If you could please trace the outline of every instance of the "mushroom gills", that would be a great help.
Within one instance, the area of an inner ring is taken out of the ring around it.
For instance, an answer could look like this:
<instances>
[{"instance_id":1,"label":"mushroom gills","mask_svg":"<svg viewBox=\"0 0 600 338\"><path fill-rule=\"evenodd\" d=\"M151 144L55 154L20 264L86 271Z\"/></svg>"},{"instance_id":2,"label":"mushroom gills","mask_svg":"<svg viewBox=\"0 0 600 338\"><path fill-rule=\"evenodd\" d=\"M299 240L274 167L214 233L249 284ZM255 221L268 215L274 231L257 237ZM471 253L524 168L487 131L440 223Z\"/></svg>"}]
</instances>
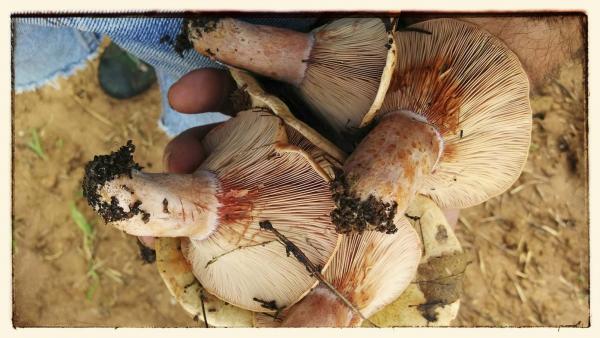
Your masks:
<instances>
[{"instance_id":1,"label":"mushroom gills","mask_svg":"<svg viewBox=\"0 0 600 338\"><path fill-rule=\"evenodd\" d=\"M313 263L324 269L328 267L340 240L329 218L333 205L329 190L329 178L324 170L300 146L305 146L298 137L290 137L282 120L263 109L240 112L236 117L213 129L203 142L204 148L211 152L199 169L214 172L221 182L220 200L227 201L231 198L242 202L221 211L219 228L207 240L182 239L182 252L190 263L195 275L208 292L232 304L251 311L274 312L273 308L266 307L261 301L268 303L273 302L277 308L291 305L303 297L317 282L297 260L286 255L286 248L269 232L260 229L259 222L268 220L282 233L300 247Z\"/></svg>"},{"instance_id":2,"label":"mushroom gills","mask_svg":"<svg viewBox=\"0 0 600 338\"><path fill-rule=\"evenodd\" d=\"M127 149L91 162L85 182L90 202L100 210L118 211L116 217L108 218L109 223L134 235L176 237L182 237L182 251L192 266L193 272L206 290L226 302L251 311L274 312L255 299L275 302L278 307L288 306L298 301L316 285L317 279L307 272L304 266L293 258L286 255L286 248L277 241L273 234L260 230L259 221L268 220L299 247L322 270L327 268L339 244L340 236L336 233L329 216L334 206L331 199L328 174L301 146L315 154L320 154L301 138L294 136L290 144L284 122L264 108L239 112L237 116L212 129L202 141L202 146L208 155L194 174L148 174L139 172L139 167L132 164L132 150ZM124 164L110 175L101 174L114 167L120 158Z\"/></svg>"},{"instance_id":3,"label":"mushroom gills","mask_svg":"<svg viewBox=\"0 0 600 338\"><path fill-rule=\"evenodd\" d=\"M452 228L448 223L444 214L432 200L422 195L417 195L406 211L407 217L419 235L423 244L423 253L416 277L406 290L396 300L379 311L369 318L376 325L382 327L405 326L448 326L457 315L460 305L460 296L465 269L471 257L463 250Z\"/></svg>"},{"instance_id":4,"label":"mushroom gills","mask_svg":"<svg viewBox=\"0 0 600 338\"><path fill-rule=\"evenodd\" d=\"M183 30L188 32L188 36L196 51L206 56L224 63L232 67L240 68L265 76L291 84L297 88L299 94L321 119L329 124L338 133L334 136L339 144L351 142L357 133L364 114L378 109L383 100L383 96L391 79L383 75L393 68L395 51L394 41L381 18L344 18L336 20L315 29L309 33L301 33L286 29L252 24L229 18L209 20L189 20Z\"/></svg>"},{"instance_id":5,"label":"mushroom gills","mask_svg":"<svg viewBox=\"0 0 600 338\"><path fill-rule=\"evenodd\" d=\"M395 300L408 286L415 275L421 256L421 248L418 235L404 216L400 216L395 220L399 231L390 235L372 231L344 235L340 248L336 253L330 267L324 273L324 278L362 314L367 318ZM275 326L288 327L338 327L359 326L363 321L361 316L345 305L340 298L322 284L320 284L298 303L280 312L280 322L263 314L255 314L255 326L271 327Z\"/></svg>"}]
</instances>

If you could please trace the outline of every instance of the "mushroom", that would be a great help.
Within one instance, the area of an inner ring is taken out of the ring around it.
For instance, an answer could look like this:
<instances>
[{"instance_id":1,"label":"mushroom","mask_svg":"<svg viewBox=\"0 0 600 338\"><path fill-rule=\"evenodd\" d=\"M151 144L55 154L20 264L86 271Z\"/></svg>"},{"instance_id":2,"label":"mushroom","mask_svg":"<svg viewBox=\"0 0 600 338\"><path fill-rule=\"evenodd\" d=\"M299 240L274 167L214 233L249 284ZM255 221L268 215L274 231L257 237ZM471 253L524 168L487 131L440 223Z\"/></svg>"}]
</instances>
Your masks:
<instances>
[{"instance_id":1,"label":"mushroom","mask_svg":"<svg viewBox=\"0 0 600 338\"><path fill-rule=\"evenodd\" d=\"M398 57L385 99L379 111L364 116L362 126L375 125L345 162L343 176L335 179L344 182L346 189L337 200L334 222L339 229L350 229L365 218L354 219L352 214L345 212L349 205L359 205L367 214L385 207L392 208L402 214L416 193L431 197L441 208L464 208L478 204L505 191L518 177L526 161L530 142L532 121L528 79L517 57L502 42L472 24L450 19L438 19L415 24L411 29L395 33ZM381 228L392 232L394 227L370 223L366 228Z\"/></svg>"},{"instance_id":2,"label":"mushroom","mask_svg":"<svg viewBox=\"0 0 600 338\"><path fill-rule=\"evenodd\" d=\"M264 220L270 220L317 265L326 270L339 242L339 237L332 225L329 215L333 207L329 186L330 176L309 154L313 147L310 143L295 135L296 131L284 125L283 121L264 108L241 111L236 117L212 129L203 141L203 147L208 156L195 173L186 175L145 173L132 159L133 145L129 144L111 155L97 156L87 165L84 183L84 192L91 206L110 224L132 235L162 237L182 237L182 251L191 264L194 274L208 292L229 303L253 311L275 311L264 307L263 301L282 307L295 303L317 283L316 279L308 274L302 264L286 256L285 249L272 234L260 230L258 223Z\"/></svg>"},{"instance_id":3,"label":"mushroom","mask_svg":"<svg viewBox=\"0 0 600 338\"><path fill-rule=\"evenodd\" d=\"M379 310L380 306L369 309L360 308L362 315L370 315L370 321L380 327L401 326L439 326L448 325L456 316L460 302L458 298L465 261L464 254L452 229L447 223L443 214L435 204L423 196L417 196L407 210L406 214L422 241L423 257L420 262L419 273L413 281L397 299L390 298L382 302L380 297L389 293L377 294L372 303L390 304ZM194 275L182 252L179 238L158 238L156 242L157 267L169 290L185 310L200 320L206 319L209 325L219 327L243 327L256 326L281 326L280 322L265 314L256 314L221 301L204 290ZM310 154L332 178L334 169L345 159L345 155L306 125L295 119L287 107L278 98L265 93L252 76L242 71L230 69L232 76L237 83L241 93L249 95L251 103L244 108L257 107L268 108L285 121L288 137ZM432 288L428 280L444 278L445 289ZM341 246L347 248L352 238L359 239L359 234L344 235ZM382 237L384 243L389 236L396 238L401 234L387 235L367 232L371 239ZM318 289L310 293L332 294L320 283ZM331 277L337 258L334 258L326 275ZM334 308L345 313L349 310L338 303ZM342 326L349 323L333 322L322 325ZM343 250L339 249L335 256L344 257ZM352 313L355 326L359 319ZM345 289L347 296L353 293ZM431 261L433 268L427 269ZM364 322L362 326L368 326L369 322ZM335 319L330 315L323 318ZM205 300L203 305L200 301L201 297ZM307 325L306 321L297 325Z\"/></svg>"},{"instance_id":4,"label":"mushroom","mask_svg":"<svg viewBox=\"0 0 600 338\"><path fill-rule=\"evenodd\" d=\"M170 292L182 307L196 319L200 321L206 320L205 324L214 327L251 327L253 324L253 313L225 302L205 291L194 275L191 267L181 252L179 238L162 237L156 239L157 268L166 285Z\"/></svg>"},{"instance_id":5,"label":"mushroom","mask_svg":"<svg viewBox=\"0 0 600 338\"><path fill-rule=\"evenodd\" d=\"M365 113L375 111L382 102L390 77L383 74L389 74L394 65L395 47L390 33L386 31L386 26L381 18L343 18L319 27L308 33L303 33L281 28L252 24L229 18L220 19L194 19L184 23L184 29L197 52L233 67L241 68L262 75L291 84L297 88L301 96L317 114L342 134L354 131L359 126Z\"/></svg>"},{"instance_id":6,"label":"mushroom","mask_svg":"<svg viewBox=\"0 0 600 338\"><path fill-rule=\"evenodd\" d=\"M394 226L390 221L395 213L402 213L416 193L428 195L442 208L466 208L480 203L505 191L518 177L526 161L530 140L532 123L528 79L516 55L499 40L475 25L452 19L437 19L415 24L405 30L394 32L389 52L377 56L361 54L349 47L344 53L327 52L329 65L347 64L350 50L353 68L370 75L370 95L358 95L365 104L356 104L338 92L354 93L357 86L349 85L342 90L332 84L320 86L318 92L303 97L314 107L314 98L323 96L341 104L352 102L347 109L318 109L340 135L357 125L372 128L345 163L338 187L346 187L345 191L338 193L333 218L339 232L364 229L394 232ZM314 58L317 53L316 42L332 51L347 45L321 36L339 36L330 32L352 32L347 39L357 38L380 31L370 39L379 42L384 41L383 25L379 29L368 28L384 24L376 19L341 19L308 34L264 26L257 26L229 19L188 23L189 35L197 50L233 66L247 69L298 85L307 81L309 70L323 62L303 63L307 56ZM327 76L333 81L338 81L338 76ZM316 40L311 46L311 36ZM280 75L287 72L294 76Z\"/></svg>"},{"instance_id":7,"label":"mushroom","mask_svg":"<svg viewBox=\"0 0 600 338\"><path fill-rule=\"evenodd\" d=\"M361 260L341 263L345 258L359 256L367 252L358 250L356 244L368 246L371 242L378 245L399 234L387 235L376 232L366 232L362 236L356 233L345 236L326 275L350 300L358 293L364 294L365 288L359 287L375 275L379 277L378 281L379 293L373 303L384 304L379 309L357 306L369 320L361 324L366 327L373 325L381 327L442 326L448 326L457 315L460 304L460 294L464 272L468 263L468 256L463 250L451 226L447 223L445 215L433 201L423 196L417 196L409 206L406 213L409 222L419 236L423 253L415 277L399 296L395 292L396 288L404 289L405 281L399 281L390 270L379 271L376 264L364 274ZM283 313L278 320L264 314L254 314L254 326L261 327L314 326L338 327L356 325L360 322L356 315L347 313L346 309L330 295L329 290L320 285L302 300ZM393 270L397 266L391 261L399 257L386 257L387 267L383 268ZM358 281L358 285L355 289L344 287L344 283L353 284ZM407 246L399 248L389 248L388 252L396 253ZM356 276L365 277L361 283L360 278L352 280ZM333 306L326 306L324 302L333 302ZM384 295L397 295L384 299ZM369 253L366 257L373 259L373 255ZM347 278L335 278L344 274ZM397 271L401 276L403 271ZM294 318L290 319L293 312Z\"/></svg>"},{"instance_id":8,"label":"mushroom","mask_svg":"<svg viewBox=\"0 0 600 338\"><path fill-rule=\"evenodd\" d=\"M329 269L325 273L325 279L359 311L362 316L369 317L400 296L414 277L421 255L420 241L416 232L404 216L400 216L395 220L399 230L391 235L370 231L345 235ZM339 327L360 326L364 319L342 302L338 296L323 285L320 284L299 302L280 313L280 321L263 314L255 314L255 327Z\"/></svg>"},{"instance_id":9,"label":"mushroom","mask_svg":"<svg viewBox=\"0 0 600 338\"><path fill-rule=\"evenodd\" d=\"M464 273L469 260L468 254L464 252L452 228L448 223L444 214L434 202L426 197L419 195L411 203L406 212L407 217L419 235L423 245L423 254L414 280L396 300L369 318L371 322L380 327L407 326L448 326L457 315L460 304L460 295Z\"/></svg>"},{"instance_id":10,"label":"mushroom","mask_svg":"<svg viewBox=\"0 0 600 338\"><path fill-rule=\"evenodd\" d=\"M171 292L184 309L200 320L205 313L207 322L212 326L221 326L232 327L253 325L247 321L249 312L215 299L205 292L205 308L212 308L214 312L202 312L200 298L202 294L202 287L196 279L182 252L186 247L179 244L180 239L158 238L156 244L157 261L161 275ZM294 118L290 111L281 100L264 92L253 77L242 71L231 69L232 76L238 84L239 94L247 94L252 102L243 108L262 107L271 109L273 113L286 121L286 131L291 143L296 144L303 149L333 178L335 168L339 168L346 155L310 128ZM365 268L365 259L378 259L377 255L370 255L356 251L358 243L363 247L370 242L372 250L381 240L389 246L395 247L401 245L402 239L407 242L406 253L415 255L418 262L419 250L412 250L419 247L418 239L400 214L402 227L400 231L391 236L370 232L364 233L364 237L354 234L343 236L348 239L344 250L351 255L340 253L339 257L362 258L362 262L354 259L353 264L358 268ZM362 308L361 313L372 313L386 304L391 302L404 287L404 281L398 285L385 284L393 289L382 293L371 292L370 306ZM414 276L415 263L401 270L395 277L407 275L405 282ZM278 324L268 315L256 315L258 321L262 318L265 325L270 326ZM338 277L336 285L346 285L345 292L353 288L353 281L347 279L344 283ZM329 290L320 285L312 293L332 294ZM348 271L343 272L343 264L338 266L338 275L353 273ZM397 258L384 257L381 264ZM353 318L353 325L358 325L359 318ZM348 309L342 306L337 309L348 312ZM387 282L398 281L394 277ZM334 325L348 325L341 322ZM327 271L334 269L331 264ZM356 317L356 312L349 315Z\"/></svg>"}]
</instances>

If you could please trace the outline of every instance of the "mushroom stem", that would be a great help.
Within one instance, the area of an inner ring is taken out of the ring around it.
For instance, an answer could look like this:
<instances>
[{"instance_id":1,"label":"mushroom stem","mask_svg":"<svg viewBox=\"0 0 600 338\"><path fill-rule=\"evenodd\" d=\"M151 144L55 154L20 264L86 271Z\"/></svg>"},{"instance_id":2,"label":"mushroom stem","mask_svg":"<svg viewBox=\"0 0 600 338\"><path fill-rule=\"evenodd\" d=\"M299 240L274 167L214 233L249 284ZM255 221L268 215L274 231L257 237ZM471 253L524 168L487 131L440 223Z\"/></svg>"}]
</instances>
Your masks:
<instances>
[{"instance_id":1,"label":"mushroom stem","mask_svg":"<svg viewBox=\"0 0 600 338\"><path fill-rule=\"evenodd\" d=\"M291 308L282 322L281 327L344 327L357 326L362 323L362 319L340 300L335 294L322 284L320 284L314 289L297 304Z\"/></svg>"},{"instance_id":2,"label":"mushroom stem","mask_svg":"<svg viewBox=\"0 0 600 338\"><path fill-rule=\"evenodd\" d=\"M394 232L395 226L390 222L396 214L403 214L412 198L421 186L424 178L434 170L442 155L444 144L439 131L422 116L409 111L394 111L384 115L378 123L360 143L344 164L344 190L336 199L336 209L332 215L338 231L346 232L355 228L357 224L366 224L366 229L362 229L358 225L359 230L375 230L390 233ZM360 212L344 213L343 209L354 210L358 207Z\"/></svg>"},{"instance_id":3,"label":"mushroom stem","mask_svg":"<svg viewBox=\"0 0 600 338\"><path fill-rule=\"evenodd\" d=\"M196 51L206 56L220 61L228 65L244 69L282 81L296 85L300 84L305 75L307 65L305 61L309 58L313 43L313 35L275 27L251 24L230 18L211 20L190 20L187 27L190 39Z\"/></svg>"},{"instance_id":4,"label":"mushroom stem","mask_svg":"<svg viewBox=\"0 0 600 338\"><path fill-rule=\"evenodd\" d=\"M203 239L207 237L217 228L219 211L221 204L218 197L219 181L213 173L206 171L198 171L191 175L146 173L136 170L132 170L130 175L121 175L104 183L97 191L101 201L95 207L106 221L129 234L139 236L172 237L190 237L196 239Z\"/></svg>"}]
</instances>

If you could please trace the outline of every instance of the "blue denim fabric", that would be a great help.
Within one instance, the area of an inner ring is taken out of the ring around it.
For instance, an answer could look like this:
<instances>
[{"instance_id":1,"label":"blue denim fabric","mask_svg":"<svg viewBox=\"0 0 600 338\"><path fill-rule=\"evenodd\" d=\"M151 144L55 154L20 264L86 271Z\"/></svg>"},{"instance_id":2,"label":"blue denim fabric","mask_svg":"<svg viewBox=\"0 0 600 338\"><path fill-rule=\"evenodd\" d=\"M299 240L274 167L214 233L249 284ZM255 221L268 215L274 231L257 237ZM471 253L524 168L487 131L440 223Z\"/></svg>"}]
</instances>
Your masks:
<instances>
[{"instance_id":1,"label":"blue denim fabric","mask_svg":"<svg viewBox=\"0 0 600 338\"><path fill-rule=\"evenodd\" d=\"M195 126L224 121L227 117L217 112L204 114L192 115L180 114L170 108L166 95L169 87L182 76L192 70L200 68L222 68L217 64L192 50L185 51L182 58L177 54L169 43L161 43L161 38L167 35L173 40L180 31L182 19L174 18L155 18L133 17L105 18L63 17L53 18L14 18L16 35L14 55L15 77L15 92L34 89L51 81L58 76L69 76L79 67L96 54L102 36L106 35L122 48L151 65L155 68L162 96L162 104L163 110L160 121L161 126L169 136L174 136L187 129ZM245 20L251 22L289 28L299 30L305 30L316 21L311 18L262 18Z\"/></svg>"},{"instance_id":2,"label":"blue denim fabric","mask_svg":"<svg viewBox=\"0 0 600 338\"><path fill-rule=\"evenodd\" d=\"M34 89L47 83L58 76L69 76L77 69L84 66L84 61L95 56L102 36L89 32L84 32L62 27L46 27L42 29L37 26L22 24L17 24L14 32L16 41L14 53L15 80L14 85L17 93Z\"/></svg>"}]
</instances>

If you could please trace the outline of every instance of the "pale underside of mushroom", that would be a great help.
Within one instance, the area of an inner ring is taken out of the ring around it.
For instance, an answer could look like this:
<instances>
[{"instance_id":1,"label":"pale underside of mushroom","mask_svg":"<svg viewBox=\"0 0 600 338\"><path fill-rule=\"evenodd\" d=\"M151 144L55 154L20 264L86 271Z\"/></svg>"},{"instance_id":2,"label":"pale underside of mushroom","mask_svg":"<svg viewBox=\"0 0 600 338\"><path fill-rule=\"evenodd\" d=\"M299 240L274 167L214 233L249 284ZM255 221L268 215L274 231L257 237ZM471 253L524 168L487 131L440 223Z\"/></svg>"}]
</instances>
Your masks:
<instances>
[{"instance_id":1,"label":"pale underside of mushroom","mask_svg":"<svg viewBox=\"0 0 600 338\"><path fill-rule=\"evenodd\" d=\"M431 261L446 257L445 266L436 265L436 269L425 271L428 276L417 275L413 281L400 296L391 303L380 310L376 310L368 319L379 327L448 326L457 314L460 303L459 296L465 261L465 255L452 228L448 224L442 211L428 198L418 195L406 211L410 222L421 239L423 254L419 265L425 267ZM179 239L169 238L158 238L156 244L158 270L172 294L187 312L203 321L202 305L200 301L200 285L192 274L190 266L185 262L179 248ZM281 321L264 314L247 311L225 303L204 291L205 312L209 326L224 327L270 327L281 326ZM445 285L450 292L436 294L427 289L430 280L439 281L438 285ZM340 303L335 306L345 318L350 317L344 305ZM320 286L315 292L324 293L331 298L331 294ZM363 326L370 326L369 322L363 322ZM329 308L323 308L326 314Z\"/></svg>"},{"instance_id":2,"label":"pale underside of mushroom","mask_svg":"<svg viewBox=\"0 0 600 338\"><path fill-rule=\"evenodd\" d=\"M398 230L395 234L383 234L379 232L368 231L361 234L355 233L344 236L340 248L336 253L330 267L324 274L326 280L342 295L356 307L364 317L368 317L396 299L408 285L414 276L421 254L418 235L403 215L396 219ZM361 324L362 318L342 302L338 297L322 284L320 284L298 303L280 313L278 319L262 314L255 314L255 327L340 327L357 326Z\"/></svg>"},{"instance_id":3,"label":"pale underside of mushroom","mask_svg":"<svg viewBox=\"0 0 600 338\"><path fill-rule=\"evenodd\" d=\"M478 204L506 190L518 177L526 161L530 142L532 119L529 98L529 84L527 76L517 56L495 37L474 25L453 19L436 19L412 25L410 30L396 32L395 37L398 53L397 63L384 101L377 115L381 116L394 111L410 111L424 118L428 124L433 125L443 140L440 145L443 151L441 156L434 166L428 167L432 174L424 175L417 191L430 197L442 208L464 208ZM369 123L375 115L365 115L363 125ZM432 135L433 140L439 135Z\"/></svg>"},{"instance_id":4,"label":"pale underside of mushroom","mask_svg":"<svg viewBox=\"0 0 600 338\"><path fill-rule=\"evenodd\" d=\"M156 239L155 243L157 268L167 287L173 296L186 312L190 313L196 320L205 321L211 327L251 327L253 324L253 313L230 304L226 303L204 290L192 272L191 267L185 259L181 251L180 238L171 238L163 237Z\"/></svg>"},{"instance_id":5,"label":"pale underside of mushroom","mask_svg":"<svg viewBox=\"0 0 600 338\"><path fill-rule=\"evenodd\" d=\"M216 297L239 307L254 311L274 311L273 306L284 307L296 302L316 284L316 278L306 271L305 266L287 255L287 250L270 231L261 230L258 222L269 221L280 232L301 249L320 270L326 269L341 239L331 224L330 214L333 207L329 186L330 176L309 154L315 154L323 164L325 160L324 153L284 124L282 120L263 107L241 112L235 117L212 129L201 143L207 157L194 174L150 174L142 172L132 159L133 145L129 144L111 155L97 156L86 168L84 187L89 202L110 224L132 235L163 237L182 237L182 251L192 266L192 270L205 289ZM266 308L264 303L275 304Z\"/></svg>"},{"instance_id":6,"label":"pale underside of mushroom","mask_svg":"<svg viewBox=\"0 0 600 338\"><path fill-rule=\"evenodd\" d=\"M187 27L189 38L197 51L232 67L240 68L294 85L308 105L324 120L341 134L336 137L343 139L345 135L355 133L365 113L374 111L380 106L391 78L386 76L395 64L395 45L381 18L342 18L317 28L306 34L280 28L250 24L242 21L227 18L225 19L190 21Z\"/></svg>"},{"instance_id":7,"label":"pale underside of mushroom","mask_svg":"<svg viewBox=\"0 0 600 338\"><path fill-rule=\"evenodd\" d=\"M460 305L460 297L464 272L469 262L469 256L462 248L452 228L448 223L444 214L434 202L425 196L417 195L409 206L406 212L407 217L419 236L422 242L423 253L416 276L401 296L369 318L375 324L380 327L409 326L449 326L452 320L456 318ZM368 326L365 322L362 326Z\"/></svg>"},{"instance_id":8,"label":"pale underside of mushroom","mask_svg":"<svg viewBox=\"0 0 600 338\"><path fill-rule=\"evenodd\" d=\"M286 249L272 233L260 230L259 222L267 220L305 253L314 264L326 269L338 242L338 237L331 225L329 214L333 208L328 187L328 177L320 167L298 146L288 143L285 127L279 118L264 110L240 112L235 118L212 130L202 143L209 155L198 169L216 173L221 184L220 200L236 199L235 208L220 209L220 226L206 240L182 239L182 249L199 281L209 292L230 303L254 311L274 311L263 306L261 302L275 302L277 307L287 306L299 300L316 282L301 263L286 255Z\"/></svg>"},{"instance_id":9,"label":"pale underside of mushroom","mask_svg":"<svg viewBox=\"0 0 600 338\"><path fill-rule=\"evenodd\" d=\"M386 30L384 23L380 18L344 18L332 22L316 29L312 32L314 36L314 44L310 54L304 79L298 88L302 96L311 107L336 130L340 130L344 133L355 133L365 113L372 109L380 90L384 68L390 67L394 54L393 40Z\"/></svg>"},{"instance_id":10,"label":"pale underside of mushroom","mask_svg":"<svg viewBox=\"0 0 600 338\"><path fill-rule=\"evenodd\" d=\"M201 286L181 251L180 238L157 238L156 243L157 266L164 281L171 293L187 312L200 320L204 320L205 314L208 325L216 327L252 327L253 313L225 302L213 296ZM339 162L347 156L328 141L302 122L296 119L281 100L264 92L255 79L244 71L231 68L231 74L241 88L249 94L252 100L251 105L257 108L261 107L272 109L275 114L286 122L285 129L289 143L301 149L308 154L317 164L314 168L331 179L334 175L331 168L340 166ZM205 300L203 305L200 300L201 295Z\"/></svg>"}]
</instances>

